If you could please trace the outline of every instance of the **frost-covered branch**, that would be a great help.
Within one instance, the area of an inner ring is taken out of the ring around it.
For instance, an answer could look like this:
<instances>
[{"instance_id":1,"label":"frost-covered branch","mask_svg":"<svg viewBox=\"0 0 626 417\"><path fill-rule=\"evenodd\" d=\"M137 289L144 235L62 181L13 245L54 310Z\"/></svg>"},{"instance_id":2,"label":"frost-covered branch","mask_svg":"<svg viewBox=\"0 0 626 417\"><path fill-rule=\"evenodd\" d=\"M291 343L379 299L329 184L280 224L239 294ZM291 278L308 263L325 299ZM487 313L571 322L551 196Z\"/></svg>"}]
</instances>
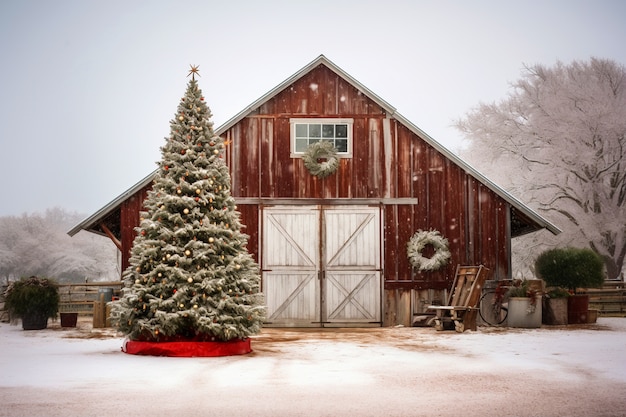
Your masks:
<instances>
[{"instance_id":1,"label":"frost-covered branch","mask_svg":"<svg viewBox=\"0 0 626 417\"><path fill-rule=\"evenodd\" d=\"M624 66L609 60L592 58L588 61L575 61L567 65L559 62L550 67L542 65L525 66L521 79L513 83L509 95L498 103L480 104L456 124L459 130L464 133L470 145L461 155L495 181L522 198L554 220L565 219L567 224L559 224L565 231L552 244L589 246L604 257L609 276L617 276L623 268L626 245L626 73ZM519 239L533 240L532 236Z\"/></svg>"}]
</instances>

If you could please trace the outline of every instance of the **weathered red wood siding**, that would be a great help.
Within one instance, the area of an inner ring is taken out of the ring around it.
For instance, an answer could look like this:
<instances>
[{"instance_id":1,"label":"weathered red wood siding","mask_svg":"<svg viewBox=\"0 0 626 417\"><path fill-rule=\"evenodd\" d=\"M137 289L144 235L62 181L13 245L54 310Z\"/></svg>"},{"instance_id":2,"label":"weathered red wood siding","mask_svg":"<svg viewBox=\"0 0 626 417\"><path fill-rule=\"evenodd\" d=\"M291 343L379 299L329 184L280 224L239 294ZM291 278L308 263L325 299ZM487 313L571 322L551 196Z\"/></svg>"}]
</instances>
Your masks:
<instances>
[{"instance_id":1,"label":"weathered red wood siding","mask_svg":"<svg viewBox=\"0 0 626 417\"><path fill-rule=\"evenodd\" d=\"M417 198L418 205L388 204L383 205L384 231L384 272L386 289L448 288L457 264L485 264L493 276L506 277L509 273L509 243L508 204L390 115L381 107L325 66L320 65L290 86L277 94L223 134L229 145L225 156L231 172L233 196L242 198L301 199L355 198L371 199ZM290 158L290 129L289 120L293 117L353 118L353 157L342 159L337 173L323 180L309 174L301 158ZM416 230L433 228L449 239L453 262L444 270L425 274L413 271L406 257L406 244ZM259 223L257 204L239 206L247 233L251 236L249 249L258 259Z\"/></svg>"},{"instance_id":2,"label":"weathered red wood siding","mask_svg":"<svg viewBox=\"0 0 626 417\"><path fill-rule=\"evenodd\" d=\"M151 184L138 191L127 199L123 201L120 207L120 225L122 250L121 269L123 273L129 265L129 262L131 250L136 233L135 229L139 224L140 216L140 212L143 211L143 203L147 196L148 189L151 189Z\"/></svg>"}]
</instances>

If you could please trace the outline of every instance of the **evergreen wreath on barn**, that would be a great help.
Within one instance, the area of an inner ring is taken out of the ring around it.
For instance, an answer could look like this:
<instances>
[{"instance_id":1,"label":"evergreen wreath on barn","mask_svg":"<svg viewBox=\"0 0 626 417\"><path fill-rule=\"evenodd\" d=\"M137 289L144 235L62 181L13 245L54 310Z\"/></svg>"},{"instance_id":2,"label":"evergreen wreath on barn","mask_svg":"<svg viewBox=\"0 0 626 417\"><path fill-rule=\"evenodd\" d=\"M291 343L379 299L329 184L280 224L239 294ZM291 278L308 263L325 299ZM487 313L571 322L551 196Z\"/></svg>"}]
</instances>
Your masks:
<instances>
[{"instance_id":1,"label":"evergreen wreath on barn","mask_svg":"<svg viewBox=\"0 0 626 417\"><path fill-rule=\"evenodd\" d=\"M448 240L441 235L439 231L431 230L429 231L419 230L412 236L407 245L407 254L411 265L421 271L435 271L446 265L451 257L450 251L448 247ZM427 245L432 245L436 251L431 258L423 257L422 252Z\"/></svg>"},{"instance_id":2,"label":"evergreen wreath on barn","mask_svg":"<svg viewBox=\"0 0 626 417\"><path fill-rule=\"evenodd\" d=\"M311 174L319 178L324 178L336 172L339 164L339 159L337 156L337 150L331 142L327 141L320 141L312 144L308 147L302 157L305 166ZM320 163L319 159L326 159Z\"/></svg>"}]
</instances>

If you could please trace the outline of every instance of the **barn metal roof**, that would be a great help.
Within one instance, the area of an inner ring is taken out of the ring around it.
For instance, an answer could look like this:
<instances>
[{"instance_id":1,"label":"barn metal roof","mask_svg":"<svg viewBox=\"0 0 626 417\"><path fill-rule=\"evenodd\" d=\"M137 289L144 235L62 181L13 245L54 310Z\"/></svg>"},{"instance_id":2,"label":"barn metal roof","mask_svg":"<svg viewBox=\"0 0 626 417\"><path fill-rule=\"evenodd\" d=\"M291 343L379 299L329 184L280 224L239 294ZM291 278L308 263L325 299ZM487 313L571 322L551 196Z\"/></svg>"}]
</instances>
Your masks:
<instances>
[{"instance_id":1,"label":"barn metal roof","mask_svg":"<svg viewBox=\"0 0 626 417\"><path fill-rule=\"evenodd\" d=\"M216 129L215 134L219 136L235 125L279 93L318 66L324 65L349 82L354 87L385 110L389 117L394 118L438 151L492 191L509 203L516 210L518 215L525 217L535 223L541 228L545 228L555 235L561 233L560 229L555 225L508 192L490 180L476 169L462 159L403 116L391 105L366 87L322 54L277 86L262 96ZM156 174L156 170L150 174L102 208L78 224L67 233L72 236L82 230L89 230L97 233L96 226L100 221L108 216L125 200L139 190L148 185Z\"/></svg>"}]
</instances>

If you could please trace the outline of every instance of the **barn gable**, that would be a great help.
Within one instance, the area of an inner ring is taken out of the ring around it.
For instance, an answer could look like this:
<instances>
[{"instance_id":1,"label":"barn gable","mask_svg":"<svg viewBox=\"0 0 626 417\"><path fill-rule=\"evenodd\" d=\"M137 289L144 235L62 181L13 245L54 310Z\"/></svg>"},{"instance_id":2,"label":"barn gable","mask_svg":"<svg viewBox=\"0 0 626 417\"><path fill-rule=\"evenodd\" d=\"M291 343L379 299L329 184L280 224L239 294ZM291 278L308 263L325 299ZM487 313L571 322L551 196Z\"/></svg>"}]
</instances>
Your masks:
<instances>
[{"instance_id":1,"label":"barn gable","mask_svg":"<svg viewBox=\"0 0 626 417\"><path fill-rule=\"evenodd\" d=\"M233 193L250 239L248 247L261 265L269 310L278 325L313 323L329 325L406 323L414 308L412 301L415 291L446 289L449 285L457 263L487 265L494 279L510 277L510 238L544 228L556 234L559 229L478 172L402 116L390 105L322 55L240 112L214 132L229 142L225 157L231 176ZM114 240L122 252L123 268L127 263L141 204L152 181L152 174L71 230L72 235L83 229L107 235ZM305 167L294 138L294 125L310 123L330 126L349 125L348 145L340 160L336 173L322 179L312 175ZM417 229L436 229L449 239L453 263L437 272L418 273L409 266L405 245Z\"/></svg>"}]
</instances>

